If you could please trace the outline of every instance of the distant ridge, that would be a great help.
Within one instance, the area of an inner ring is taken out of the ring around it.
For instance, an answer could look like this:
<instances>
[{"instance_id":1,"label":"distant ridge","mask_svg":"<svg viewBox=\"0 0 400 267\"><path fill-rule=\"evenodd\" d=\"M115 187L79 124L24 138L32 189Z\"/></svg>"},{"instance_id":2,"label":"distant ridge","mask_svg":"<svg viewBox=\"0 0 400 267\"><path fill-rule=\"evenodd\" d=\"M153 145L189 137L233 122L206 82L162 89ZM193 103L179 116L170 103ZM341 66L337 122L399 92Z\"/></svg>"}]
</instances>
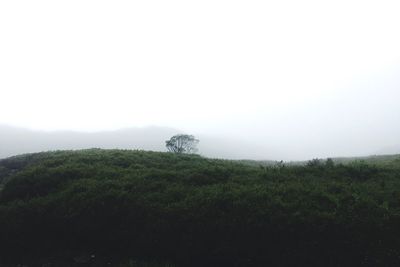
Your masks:
<instances>
[{"instance_id":1,"label":"distant ridge","mask_svg":"<svg viewBox=\"0 0 400 267\"><path fill-rule=\"evenodd\" d=\"M154 151L166 151L165 146L165 140L178 133L184 132L175 128L153 126L140 128L128 128L110 131L89 132L65 131L38 131L15 127L10 126L0 125L0 158L8 157L21 154L47 151L58 150L69 150L95 148L112 149L136 149ZM204 156L214 158L239 159L279 159L283 156L270 148L261 146L257 143L253 143L232 139L200 134L195 136L200 139L199 149L199 153Z\"/></svg>"},{"instance_id":2,"label":"distant ridge","mask_svg":"<svg viewBox=\"0 0 400 267\"><path fill-rule=\"evenodd\" d=\"M378 151L376 151L376 154L380 155L385 154L387 155L400 154L400 143L399 145L389 146L391 147L386 147Z\"/></svg>"},{"instance_id":3,"label":"distant ridge","mask_svg":"<svg viewBox=\"0 0 400 267\"><path fill-rule=\"evenodd\" d=\"M53 150L85 149L94 147L105 148L138 149L157 151L163 151L163 141L173 134L181 132L175 129L164 127L131 128L112 131L95 132L91 133L70 131L37 131L14 127L6 126L0 126L0 158L7 157L20 154Z\"/></svg>"}]
</instances>

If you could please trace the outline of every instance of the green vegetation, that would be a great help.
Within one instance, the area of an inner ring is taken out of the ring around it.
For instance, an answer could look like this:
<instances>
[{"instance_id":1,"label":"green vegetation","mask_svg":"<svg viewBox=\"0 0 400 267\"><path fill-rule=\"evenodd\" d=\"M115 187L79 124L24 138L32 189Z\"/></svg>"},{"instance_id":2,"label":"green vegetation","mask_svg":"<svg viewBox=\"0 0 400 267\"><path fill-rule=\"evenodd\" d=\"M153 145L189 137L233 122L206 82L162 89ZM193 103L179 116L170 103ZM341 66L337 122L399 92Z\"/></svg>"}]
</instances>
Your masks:
<instances>
[{"instance_id":1,"label":"green vegetation","mask_svg":"<svg viewBox=\"0 0 400 267\"><path fill-rule=\"evenodd\" d=\"M331 161L335 164L341 164L345 165L361 163L365 163L371 165L382 167L396 168L400 168L400 155L373 155L375 156L359 157L344 157L338 158L318 159L314 159L310 161L291 161L287 162L279 161L266 161L248 160L244 160L236 161L244 164L252 166L272 166L277 165L296 166L300 166L309 164L310 162L317 161L323 162L327 161Z\"/></svg>"},{"instance_id":2,"label":"green vegetation","mask_svg":"<svg viewBox=\"0 0 400 267\"><path fill-rule=\"evenodd\" d=\"M0 241L1 261L15 263L56 261L70 254L88 253L115 266L289 266L392 266L400 264L400 156L385 160L384 164L365 161L358 161L341 164L316 160L299 166L287 166L281 163L268 166L203 158L196 155L151 152L91 149L80 151L61 151L26 155L0 160L0 180L2 184L0 199Z\"/></svg>"}]
</instances>

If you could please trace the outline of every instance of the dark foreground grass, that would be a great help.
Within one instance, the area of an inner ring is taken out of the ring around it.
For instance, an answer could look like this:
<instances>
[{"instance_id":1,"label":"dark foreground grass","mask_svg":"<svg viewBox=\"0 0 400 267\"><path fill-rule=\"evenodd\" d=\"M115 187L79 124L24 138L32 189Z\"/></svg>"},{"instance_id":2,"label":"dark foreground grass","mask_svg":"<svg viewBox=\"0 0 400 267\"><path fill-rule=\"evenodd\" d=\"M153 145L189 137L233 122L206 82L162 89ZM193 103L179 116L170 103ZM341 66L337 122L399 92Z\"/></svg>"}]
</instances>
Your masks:
<instances>
[{"instance_id":1,"label":"dark foreground grass","mask_svg":"<svg viewBox=\"0 0 400 267\"><path fill-rule=\"evenodd\" d=\"M305 166L251 166L230 161L213 160L194 155L177 155L166 153L94 149L79 151L64 151L34 154L0 160L0 178L2 185L0 200L0 260L7 264L25 263L39 266L60 260L63 254L72 265L76 255L96 255L95 259L82 264L89 266L331 266L395 266L400 264L400 176L399 160L395 159L382 165L360 162L343 165L315 161Z\"/></svg>"}]
</instances>

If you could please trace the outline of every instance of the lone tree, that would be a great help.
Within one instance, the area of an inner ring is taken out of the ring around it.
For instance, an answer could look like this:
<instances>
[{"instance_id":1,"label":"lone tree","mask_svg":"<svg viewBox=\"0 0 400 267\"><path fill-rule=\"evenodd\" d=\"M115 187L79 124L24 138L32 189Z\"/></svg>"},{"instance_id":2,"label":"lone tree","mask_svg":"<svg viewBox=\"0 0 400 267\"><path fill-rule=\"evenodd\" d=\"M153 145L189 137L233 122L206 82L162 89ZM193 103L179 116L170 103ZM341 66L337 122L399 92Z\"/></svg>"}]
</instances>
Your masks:
<instances>
[{"instance_id":1,"label":"lone tree","mask_svg":"<svg viewBox=\"0 0 400 267\"><path fill-rule=\"evenodd\" d=\"M180 134L172 137L168 140L166 142L166 146L168 150L169 151L175 153L181 154L182 153L193 153L197 152L197 145L200 141L193 136L193 135Z\"/></svg>"}]
</instances>

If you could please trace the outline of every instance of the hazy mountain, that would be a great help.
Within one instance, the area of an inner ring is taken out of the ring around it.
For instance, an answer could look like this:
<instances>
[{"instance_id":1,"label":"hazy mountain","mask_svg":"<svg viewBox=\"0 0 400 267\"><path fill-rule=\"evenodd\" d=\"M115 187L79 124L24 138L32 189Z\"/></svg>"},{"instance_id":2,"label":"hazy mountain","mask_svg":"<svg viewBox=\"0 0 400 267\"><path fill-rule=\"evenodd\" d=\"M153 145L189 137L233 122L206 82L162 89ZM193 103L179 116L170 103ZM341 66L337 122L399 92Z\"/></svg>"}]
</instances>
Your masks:
<instances>
[{"instance_id":1,"label":"hazy mountain","mask_svg":"<svg viewBox=\"0 0 400 267\"><path fill-rule=\"evenodd\" d=\"M391 146L389 147L385 147L382 149L376 152L376 154L400 154L400 144L398 145Z\"/></svg>"},{"instance_id":2,"label":"hazy mountain","mask_svg":"<svg viewBox=\"0 0 400 267\"><path fill-rule=\"evenodd\" d=\"M157 127L131 128L112 131L92 132L94 133L67 131L35 131L26 129L0 125L0 158L8 157L19 154L45 151L52 150L63 150L93 148L102 148L137 149L157 151L166 151L165 145L165 141L175 134L183 132L176 129L165 127ZM270 148L263 147L255 143L200 134L195 136L200 139L199 148L199 153L204 156L216 158L239 159L280 159L281 155Z\"/></svg>"}]
</instances>

